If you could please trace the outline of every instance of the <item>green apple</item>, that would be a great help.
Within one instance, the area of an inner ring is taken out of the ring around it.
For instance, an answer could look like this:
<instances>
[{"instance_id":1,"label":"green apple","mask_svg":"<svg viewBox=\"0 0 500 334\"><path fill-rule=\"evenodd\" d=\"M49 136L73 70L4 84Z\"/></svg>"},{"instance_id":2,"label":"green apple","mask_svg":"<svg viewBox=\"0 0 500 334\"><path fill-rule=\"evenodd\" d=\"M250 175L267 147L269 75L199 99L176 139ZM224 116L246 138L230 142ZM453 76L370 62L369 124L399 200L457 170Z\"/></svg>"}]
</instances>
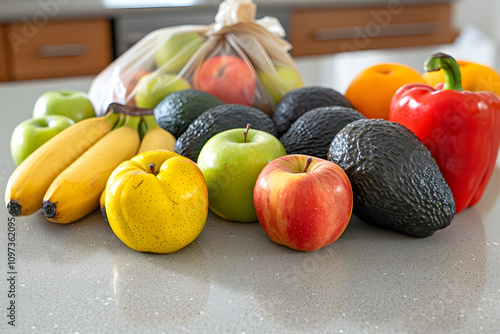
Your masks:
<instances>
[{"instance_id":1,"label":"green apple","mask_svg":"<svg viewBox=\"0 0 500 334\"><path fill-rule=\"evenodd\" d=\"M71 118L74 122L78 122L84 119L96 116L94 108L86 92L71 90L55 90L46 92L39 96L35 103L33 113L33 118L39 118L45 115L62 115Z\"/></svg>"},{"instance_id":2,"label":"green apple","mask_svg":"<svg viewBox=\"0 0 500 334\"><path fill-rule=\"evenodd\" d=\"M258 221L253 202L253 193L256 180L262 170L268 163L277 158L287 154L279 139L264 131L250 129L246 129L239 128L223 131L210 138L203 147L198 158L197 163L204 175L207 183L210 209L219 216L229 221L248 222Z\"/></svg>"},{"instance_id":3,"label":"green apple","mask_svg":"<svg viewBox=\"0 0 500 334\"><path fill-rule=\"evenodd\" d=\"M278 65L276 67L276 71L270 72L265 72L261 70L257 71L259 78L263 86L270 95L274 102L278 103L282 97L284 95L290 91L304 86L302 78L298 72L294 69Z\"/></svg>"},{"instance_id":4,"label":"green apple","mask_svg":"<svg viewBox=\"0 0 500 334\"><path fill-rule=\"evenodd\" d=\"M39 147L57 134L75 123L73 120L65 116L59 115L47 115L36 118L30 118L20 123L14 130L11 136L10 148L12 157L15 163L18 165Z\"/></svg>"},{"instance_id":5,"label":"green apple","mask_svg":"<svg viewBox=\"0 0 500 334\"><path fill-rule=\"evenodd\" d=\"M201 45L204 41L204 38L196 32L183 32L169 37L156 51L154 56L157 67L161 69L163 72L175 74L179 73L191 57Z\"/></svg>"},{"instance_id":6,"label":"green apple","mask_svg":"<svg viewBox=\"0 0 500 334\"><path fill-rule=\"evenodd\" d=\"M152 109L165 97L169 94L176 91L191 88L190 84L183 78L173 74L157 73L150 73L143 76L138 82L136 88L136 94L135 96L136 106L140 108L147 108Z\"/></svg>"}]
</instances>

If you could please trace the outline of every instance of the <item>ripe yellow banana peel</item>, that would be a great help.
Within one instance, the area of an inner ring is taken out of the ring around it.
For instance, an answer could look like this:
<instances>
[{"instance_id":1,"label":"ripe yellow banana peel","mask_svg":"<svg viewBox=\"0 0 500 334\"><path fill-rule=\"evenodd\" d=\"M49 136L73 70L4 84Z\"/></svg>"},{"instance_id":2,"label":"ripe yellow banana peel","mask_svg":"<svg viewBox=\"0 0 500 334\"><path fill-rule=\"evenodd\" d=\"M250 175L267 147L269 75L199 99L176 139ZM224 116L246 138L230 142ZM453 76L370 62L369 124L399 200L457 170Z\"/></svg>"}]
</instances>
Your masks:
<instances>
[{"instance_id":1,"label":"ripe yellow banana peel","mask_svg":"<svg viewBox=\"0 0 500 334\"><path fill-rule=\"evenodd\" d=\"M94 117L83 120L67 128L42 145L24 160L12 173L8 181L5 194L5 203L10 214L14 216L23 216L33 214L41 208L44 195L51 184L58 175L100 139L111 131L120 116L111 111L102 117Z\"/></svg>"},{"instance_id":2,"label":"ripe yellow banana peel","mask_svg":"<svg viewBox=\"0 0 500 334\"><path fill-rule=\"evenodd\" d=\"M199 167L191 160L168 150L154 150L139 154L130 160L122 163L111 175L106 186L105 207L108 220L112 229L119 239L132 249L143 252L166 253L174 252L186 246L196 239L204 227L208 213L208 194L205 180Z\"/></svg>"},{"instance_id":3,"label":"ripe yellow banana peel","mask_svg":"<svg viewBox=\"0 0 500 334\"><path fill-rule=\"evenodd\" d=\"M117 166L136 155L140 144L140 140L137 128L140 120L139 116L125 115L125 122L122 126L115 128L98 141L54 179L43 198L43 211L47 219L53 222L66 224L81 219L99 207L100 198L109 177Z\"/></svg>"}]
</instances>

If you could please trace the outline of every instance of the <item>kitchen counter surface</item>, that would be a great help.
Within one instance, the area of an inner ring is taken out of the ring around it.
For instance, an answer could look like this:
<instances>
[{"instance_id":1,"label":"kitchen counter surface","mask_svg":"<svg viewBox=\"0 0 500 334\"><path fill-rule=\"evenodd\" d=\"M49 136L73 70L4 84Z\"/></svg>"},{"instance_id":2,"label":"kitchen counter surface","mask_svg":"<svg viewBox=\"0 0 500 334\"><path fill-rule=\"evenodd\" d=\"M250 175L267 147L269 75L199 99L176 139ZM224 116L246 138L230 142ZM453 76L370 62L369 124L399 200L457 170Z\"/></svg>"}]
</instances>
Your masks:
<instances>
[{"instance_id":1,"label":"kitchen counter surface","mask_svg":"<svg viewBox=\"0 0 500 334\"><path fill-rule=\"evenodd\" d=\"M143 1L121 0L83 0L79 1L57 0L3 0L0 5L0 22L4 22L24 20L37 22L42 22L48 18L97 17L109 17L117 15L151 11L157 14L163 12L175 13L172 11L205 11L209 9L215 12L221 0L147 0ZM293 8L327 6L380 5L386 5L388 0L306 0L254 0L259 9L276 8L288 9ZM450 2L455 0L401 0L397 2L403 4Z\"/></svg>"},{"instance_id":2,"label":"kitchen counter surface","mask_svg":"<svg viewBox=\"0 0 500 334\"><path fill-rule=\"evenodd\" d=\"M60 225L49 222L39 212L27 217L11 218L3 206L0 215L3 220L0 235L0 307L1 311L0 332L47 333L299 333L497 333L500 325L500 162L498 161L485 195L477 205L456 215L451 225L427 238L419 239L370 226L353 217L344 234L334 244L314 252L299 252L274 244L265 234L258 223L241 224L225 221L210 213L202 234L189 246L173 254L159 255L137 252L128 248L115 236L98 211L73 224ZM78 82L61 80L55 81L0 84L1 142L0 185L3 190L14 166L9 153L9 137L16 124L30 116L32 105L39 94L46 90L60 88L87 89L90 77ZM8 220L15 222L15 246L12 269L8 267ZM13 300L15 307L15 329L8 324L8 308ZM12 288L16 296L8 296Z\"/></svg>"}]
</instances>

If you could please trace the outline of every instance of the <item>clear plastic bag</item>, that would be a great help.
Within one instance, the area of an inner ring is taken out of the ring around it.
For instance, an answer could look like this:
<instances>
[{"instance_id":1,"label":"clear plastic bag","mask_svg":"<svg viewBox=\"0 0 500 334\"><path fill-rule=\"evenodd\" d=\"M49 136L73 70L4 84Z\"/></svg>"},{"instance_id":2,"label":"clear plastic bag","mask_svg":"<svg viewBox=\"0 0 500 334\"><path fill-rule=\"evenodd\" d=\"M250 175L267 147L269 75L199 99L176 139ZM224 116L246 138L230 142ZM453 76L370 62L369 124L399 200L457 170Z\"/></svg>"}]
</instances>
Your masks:
<instances>
[{"instance_id":1,"label":"clear plastic bag","mask_svg":"<svg viewBox=\"0 0 500 334\"><path fill-rule=\"evenodd\" d=\"M285 31L277 19L273 17L265 17L255 21L256 5L250 0L225 0L220 5L213 24L207 26L201 25L189 25L163 28L151 32L109 65L92 82L89 91L89 96L99 115L103 114L111 102L143 108L153 108L164 97L174 91L189 88L205 91L217 97L226 103L233 103L253 106L271 115L279 99L288 91L303 86L302 78L289 52L291 44L284 39Z\"/></svg>"}]
</instances>

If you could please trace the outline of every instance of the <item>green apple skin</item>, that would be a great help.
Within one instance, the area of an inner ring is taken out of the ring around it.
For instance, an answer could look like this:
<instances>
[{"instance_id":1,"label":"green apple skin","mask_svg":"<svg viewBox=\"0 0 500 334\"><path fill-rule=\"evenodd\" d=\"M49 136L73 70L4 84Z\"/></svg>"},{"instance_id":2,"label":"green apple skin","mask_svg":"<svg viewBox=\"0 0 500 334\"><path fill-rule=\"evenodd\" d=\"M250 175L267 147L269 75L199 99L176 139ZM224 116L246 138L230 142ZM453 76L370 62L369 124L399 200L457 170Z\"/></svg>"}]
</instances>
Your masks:
<instances>
[{"instance_id":1,"label":"green apple skin","mask_svg":"<svg viewBox=\"0 0 500 334\"><path fill-rule=\"evenodd\" d=\"M288 67L278 65L276 68L276 72L269 73L261 70L257 71L259 78L263 86L270 95L274 102L278 103L283 96L290 91L304 86L303 80L299 73L295 70Z\"/></svg>"},{"instance_id":2,"label":"green apple skin","mask_svg":"<svg viewBox=\"0 0 500 334\"><path fill-rule=\"evenodd\" d=\"M11 136L10 148L13 160L18 165L28 157L33 152L39 147L57 134L75 123L73 120L68 117L60 115L47 115L36 118L30 118L17 125Z\"/></svg>"},{"instance_id":3,"label":"green apple skin","mask_svg":"<svg viewBox=\"0 0 500 334\"><path fill-rule=\"evenodd\" d=\"M208 189L210 209L219 216L229 221L246 222L258 221L253 202L253 192L256 180L262 170L268 163L277 158L286 155L286 151L280 141L272 135L263 131L250 129L245 142L243 133L246 129L238 128L224 131L210 138L201 150L197 163L204 174Z\"/></svg>"},{"instance_id":4,"label":"green apple skin","mask_svg":"<svg viewBox=\"0 0 500 334\"><path fill-rule=\"evenodd\" d=\"M164 42L157 50L154 56L157 67L161 69L164 73L178 74L192 56L204 41L204 38L196 32L187 32L174 35Z\"/></svg>"},{"instance_id":5,"label":"green apple skin","mask_svg":"<svg viewBox=\"0 0 500 334\"><path fill-rule=\"evenodd\" d=\"M39 96L35 103L33 113L33 118L39 118L45 115L62 115L71 118L74 122L78 122L84 119L96 116L94 108L86 92L70 90L56 90L46 92Z\"/></svg>"},{"instance_id":6,"label":"green apple skin","mask_svg":"<svg viewBox=\"0 0 500 334\"><path fill-rule=\"evenodd\" d=\"M136 89L137 89L135 97L136 106L140 108L145 108L152 109L165 97L169 94L176 91L191 88L190 84L183 78L173 74L157 73L151 73L145 75L138 81Z\"/></svg>"}]
</instances>

